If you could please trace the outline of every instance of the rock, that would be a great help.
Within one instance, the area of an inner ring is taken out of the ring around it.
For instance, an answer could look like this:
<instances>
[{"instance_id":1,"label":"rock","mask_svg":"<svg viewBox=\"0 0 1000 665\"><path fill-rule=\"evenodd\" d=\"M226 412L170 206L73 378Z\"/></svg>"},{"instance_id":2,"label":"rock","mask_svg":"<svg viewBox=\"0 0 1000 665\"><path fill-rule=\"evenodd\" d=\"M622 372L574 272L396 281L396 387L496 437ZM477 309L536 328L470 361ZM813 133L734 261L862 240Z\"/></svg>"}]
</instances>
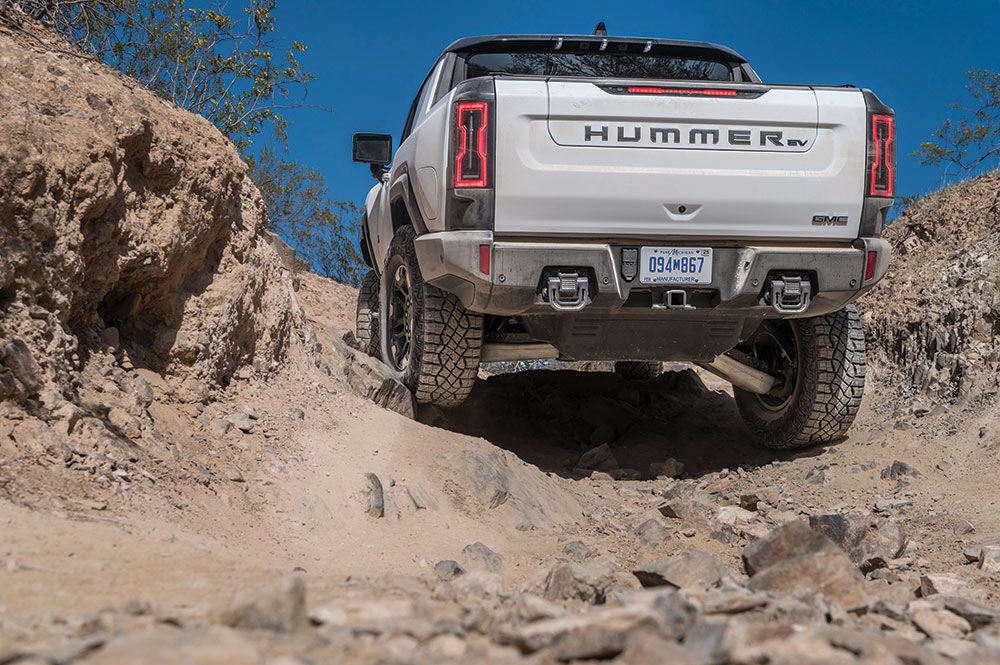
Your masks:
<instances>
[{"instance_id":1,"label":"rock","mask_svg":"<svg viewBox=\"0 0 1000 665\"><path fill-rule=\"evenodd\" d=\"M361 492L363 505L365 506L365 512L370 516L374 518L382 518L385 514L385 507L383 487L381 482L377 475L373 473L366 473L364 477L365 479L365 485Z\"/></svg>"},{"instance_id":2,"label":"rock","mask_svg":"<svg viewBox=\"0 0 1000 665\"><path fill-rule=\"evenodd\" d=\"M455 560L441 560L434 567L434 571L439 580L447 581L465 573L465 571Z\"/></svg>"},{"instance_id":3,"label":"rock","mask_svg":"<svg viewBox=\"0 0 1000 665\"><path fill-rule=\"evenodd\" d=\"M228 608L221 613L220 623L231 627L252 630L259 629L283 632L298 630L306 626L305 585L300 575L291 575L276 583L262 588L238 594Z\"/></svg>"},{"instance_id":4,"label":"rock","mask_svg":"<svg viewBox=\"0 0 1000 665\"><path fill-rule=\"evenodd\" d=\"M383 626L389 622L410 617L415 613L414 600L407 598L381 597L363 597L357 598L346 598L314 608L309 613L309 621L314 624L342 627L350 625L354 628L367 631L378 627Z\"/></svg>"},{"instance_id":5,"label":"rock","mask_svg":"<svg viewBox=\"0 0 1000 665\"><path fill-rule=\"evenodd\" d=\"M238 468L233 465L228 465L226 469L226 476L227 480L240 483L245 482L244 477L242 473Z\"/></svg>"},{"instance_id":6,"label":"rock","mask_svg":"<svg viewBox=\"0 0 1000 665\"><path fill-rule=\"evenodd\" d=\"M756 520L759 516L755 513L735 505L727 505L718 508L716 516L717 521L723 524L727 524L731 526L747 524Z\"/></svg>"},{"instance_id":7,"label":"rock","mask_svg":"<svg viewBox=\"0 0 1000 665\"><path fill-rule=\"evenodd\" d=\"M238 413L234 414L226 415L225 419L231 426L247 434L252 433L254 427L254 423L249 416L244 413Z\"/></svg>"},{"instance_id":8,"label":"rock","mask_svg":"<svg viewBox=\"0 0 1000 665\"><path fill-rule=\"evenodd\" d=\"M758 504L762 502L767 504L772 507L776 506L780 499L780 490L776 487L764 487L740 495L739 499L740 505L743 509L753 511L757 510Z\"/></svg>"},{"instance_id":9,"label":"rock","mask_svg":"<svg viewBox=\"0 0 1000 665\"><path fill-rule=\"evenodd\" d=\"M72 459L72 448L66 439L46 424L38 420L28 419L15 425L10 435L19 449L28 455L35 457L46 455L61 461L68 461Z\"/></svg>"},{"instance_id":10,"label":"rock","mask_svg":"<svg viewBox=\"0 0 1000 665\"><path fill-rule=\"evenodd\" d=\"M827 603L836 603L847 611L867 609L868 600L864 587L864 579L853 562L840 549L824 548L798 557L782 559L760 570L750 578L747 588L753 591L764 591L793 596L805 593L819 593Z\"/></svg>"},{"instance_id":11,"label":"rock","mask_svg":"<svg viewBox=\"0 0 1000 665\"><path fill-rule=\"evenodd\" d=\"M562 563L551 567L543 574L525 584L537 589L542 597L550 601L581 600L589 604L603 602L607 591L612 586L615 569L614 563L609 559L601 557L589 560L583 563Z\"/></svg>"},{"instance_id":12,"label":"rock","mask_svg":"<svg viewBox=\"0 0 1000 665\"><path fill-rule=\"evenodd\" d=\"M649 465L649 473L650 477L655 478L665 477L670 478L678 478L683 472L684 467L683 463L673 458L669 458L662 462L654 462Z\"/></svg>"},{"instance_id":13,"label":"rock","mask_svg":"<svg viewBox=\"0 0 1000 665\"><path fill-rule=\"evenodd\" d=\"M299 420L305 420L305 411L299 408L296 408L292 410L292 418Z\"/></svg>"},{"instance_id":14,"label":"rock","mask_svg":"<svg viewBox=\"0 0 1000 665\"><path fill-rule=\"evenodd\" d=\"M439 454L434 459L434 464L446 473L446 481L455 483L469 494L477 505L478 510L498 510L505 514L496 517L513 521L512 527L519 530L528 530L569 526L581 522L583 511L578 501L556 481L532 465L528 465L511 453L500 450L465 449L458 453Z\"/></svg>"},{"instance_id":15,"label":"rock","mask_svg":"<svg viewBox=\"0 0 1000 665\"><path fill-rule=\"evenodd\" d=\"M557 604L545 599L529 593L522 593L517 596L515 606L518 618L528 623L541 620L561 617L567 614L566 609Z\"/></svg>"},{"instance_id":16,"label":"rock","mask_svg":"<svg viewBox=\"0 0 1000 665\"><path fill-rule=\"evenodd\" d=\"M221 626L202 628L181 629L166 625L157 625L149 629L131 632L113 638L103 647L87 655L84 662L90 665L133 665L138 662L147 665L174 665L178 663L197 665L257 664L263 662L261 654L237 631ZM52 662L68 662L60 659Z\"/></svg>"},{"instance_id":17,"label":"rock","mask_svg":"<svg viewBox=\"0 0 1000 665\"><path fill-rule=\"evenodd\" d=\"M148 408L154 400L154 393L152 388L148 382L140 376L135 376L131 383L131 392L135 398L138 405L144 409Z\"/></svg>"},{"instance_id":18,"label":"rock","mask_svg":"<svg viewBox=\"0 0 1000 665\"><path fill-rule=\"evenodd\" d=\"M953 530L954 535L959 536L967 535L975 532L975 528L971 522L967 520L965 520L957 524L956 524Z\"/></svg>"},{"instance_id":19,"label":"rock","mask_svg":"<svg viewBox=\"0 0 1000 665\"><path fill-rule=\"evenodd\" d=\"M500 572L503 568L503 560L502 556L498 554L481 542L478 541L463 548L462 553L470 563L470 567L480 568L490 572Z\"/></svg>"},{"instance_id":20,"label":"rock","mask_svg":"<svg viewBox=\"0 0 1000 665\"><path fill-rule=\"evenodd\" d=\"M879 499L875 501L874 511L882 513L909 507L912 506L912 501L908 499Z\"/></svg>"},{"instance_id":21,"label":"rock","mask_svg":"<svg viewBox=\"0 0 1000 665\"><path fill-rule=\"evenodd\" d=\"M501 642L517 646L525 653L533 653L548 648L557 660L593 659L614 657L623 651L630 637L643 631L673 641L680 640L697 620L697 608L671 590L668 592L661 591L652 597L630 597L632 601L622 606L598 606L585 613L539 621L524 626L503 630L499 637Z\"/></svg>"},{"instance_id":22,"label":"rock","mask_svg":"<svg viewBox=\"0 0 1000 665\"><path fill-rule=\"evenodd\" d=\"M977 567L985 572L994 573L1000 572L1000 546L986 545L981 547L980 559Z\"/></svg>"},{"instance_id":23,"label":"rock","mask_svg":"<svg viewBox=\"0 0 1000 665\"><path fill-rule=\"evenodd\" d=\"M636 527L634 532L647 549L654 549L670 538L670 534L660 521L654 518L650 518Z\"/></svg>"},{"instance_id":24,"label":"rock","mask_svg":"<svg viewBox=\"0 0 1000 665\"><path fill-rule=\"evenodd\" d=\"M434 591L434 598L441 600L455 601L472 606L479 606L503 594L503 581L499 574L478 570L474 570L456 577L438 586Z\"/></svg>"},{"instance_id":25,"label":"rock","mask_svg":"<svg viewBox=\"0 0 1000 665\"><path fill-rule=\"evenodd\" d=\"M694 549L688 553L636 568L633 573L644 587L671 586L680 588L703 589L717 584L727 572L726 567L709 554L700 550Z\"/></svg>"},{"instance_id":26,"label":"rock","mask_svg":"<svg viewBox=\"0 0 1000 665\"><path fill-rule=\"evenodd\" d=\"M862 517L837 514L810 516L808 525L815 531L822 534L844 550L855 564L865 573L885 566L889 560L897 558L902 555L908 539L900 524L883 519L873 520Z\"/></svg>"},{"instance_id":27,"label":"rock","mask_svg":"<svg viewBox=\"0 0 1000 665\"><path fill-rule=\"evenodd\" d=\"M609 471L620 467L608 444L602 444L585 452L580 458L577 464L577 468L604 471Z\"/></svg>"},{"instance_id":28,"label":"rock","mask_svg":"<svg viewBox=\"0 0 1000 665\"><path fill-rule=\"evenodd\" d=\"M636 632L627 638L626 647L619 659L622 664L635 665L706 665L706 661L701 655L674 641L668 640L658 635L645 632Z\"/></svg>"},{"instance_id":29,"label":"rock","mask_svg":"<svg viewBox=\"0 0 1000 665\"><path fill-rule=\"evenodd\" d=\"M890 466L885 468L881 473L881 479L896 480L906 476L915 477L919 476L919 471L908 463L896 460Z\"/></svg>"},{"instance_id":30,"label":"rock","mask_svg":"<svg viewBox=\"0 0 1000 665\"><path fill-rule=\"evenodd\" d=\"M963 553L967 561L971 563L977 563L980 561L982 554L982 548L985 546L1000 546L1000 538L994 538L965 549Z\"/></svg>"},{"instance_id":31,"label":"rock","mask_svg":"<svg viewBox=\"0 0 1000 665\"><path fill-rule=\"evenodd\" d=\"M972 628L977 629L992 624L1000 624L1000 609L987 606L965 598L957 597L944 598L945 608L966 620Z\"/></svg>"},{"instance_id":32,"label":"rock","mask_svg":"<svg viewBox=\"0 0 1000 665\"><path fill-rule=\"evenodd\" d=\"M842 552L830 539L814 530L803 520L794 520L775 529L766 537L755 542L744 549L742 556L748 574L752 575L783 560L826 551Z\"/></svg>"},{"instance_id":33,"label":"rock","mask_svg":"<svg viewBox=\"0 0 1000 665\"><path fill-rule=\"evenodd\" d=\"M6 372L10 378L9 384L0 380L0 395L0 399L11 397L21 401L39 392L43 386L42 373L27 344L20 338L14 338L4 343L0 343L0 369L0 379Z\"/></svg>"},{"instance_id":34,"label":"rock","mask_svg":"<svg viewBox=\"0 0 1000 665\"><path fill-rule=\"evenodd\" d=\"M616 433L613 427L609 425L600 425L593 431L589 439L592 446L599 446L609 444L615 439Z\"/></svg>"},{"instance_id":35,"label":"rock","mask_svg":"<svg viewBox=\"0 0 1000 665\"><path fill-rule=\"evenodd\" d=\"M949 595L961 592L968 588L968 582L962 577L953 573L944 573L940 574L927 574L920 577L920 588L921 596L925 598L935 594Z\"/></svg>"},{"instance_id":36,"label":"rock","mask_svg":"<svg viewBox=\"0 0 1000 665\"><path fill-rule=\"evenodd\" d=\"M561 551L575 561L580 562L590 557L592 553L589 547L584 542L576 540L565 543Z\"/></svg>"},{"instance_id":37,"label":"rock","mask_svg":"<svg viewBox=\"0 0 1000 665\"><path fill-rule=\"evenodd\" d=\"M241 407L242 413L252 420L258 420L260 417L258 412L251 406L246 404Z\"/></svg>"},{"instance_id":38,"label":"rock","mask_svg":"<svg viewBox=\"0 0 1000 665\"><path fill-rule=\"evenodd\" d=\"M963 618L947 610L923 609L913 612L911 619L916 627L933 639L959 639L972 630L970 624Z\"/></svg>"}]
</instances>

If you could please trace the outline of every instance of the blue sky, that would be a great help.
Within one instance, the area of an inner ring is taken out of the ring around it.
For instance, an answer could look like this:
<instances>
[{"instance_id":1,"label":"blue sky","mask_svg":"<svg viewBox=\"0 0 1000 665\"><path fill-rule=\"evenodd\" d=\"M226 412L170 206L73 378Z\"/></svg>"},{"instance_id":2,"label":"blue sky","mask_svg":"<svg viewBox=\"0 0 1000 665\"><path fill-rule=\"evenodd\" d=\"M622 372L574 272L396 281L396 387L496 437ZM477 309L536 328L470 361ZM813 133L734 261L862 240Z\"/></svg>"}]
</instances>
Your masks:
<instances>
[{"instance_id":1,"label":"blue sky","mask_svg":"<svg viewBox=\"0 0 1000 665\"><path fill-rule=\"evenodd\" d=\"M302 64L317 78L309 87L308 102L333 108L333 113L303 109L291 112L290 147L295 158L323 172L335 198L360 201L374 182L366 167L351 162L351 134L356 131L391 132L396 146L412 98L434 60L449 43L462 36L499 33L589 34L598 21L605 21L610 35L691 39L725 44L743 55L766 82L852 84L873 89L897 114L899 165L897 189L900 194L923 194L938 188L942 178L939 169L919 166L910 154L948 117L956 115L949 104L965 99L966 72L973 67L1000 69L1000 0L905 2L897 0L810 2L738 2L734 1L666 2L527 1L465 2L425 0L369 2L316 2L280 0L278 14L278 33L309 45Z\"/></svg>"}]
</instances>

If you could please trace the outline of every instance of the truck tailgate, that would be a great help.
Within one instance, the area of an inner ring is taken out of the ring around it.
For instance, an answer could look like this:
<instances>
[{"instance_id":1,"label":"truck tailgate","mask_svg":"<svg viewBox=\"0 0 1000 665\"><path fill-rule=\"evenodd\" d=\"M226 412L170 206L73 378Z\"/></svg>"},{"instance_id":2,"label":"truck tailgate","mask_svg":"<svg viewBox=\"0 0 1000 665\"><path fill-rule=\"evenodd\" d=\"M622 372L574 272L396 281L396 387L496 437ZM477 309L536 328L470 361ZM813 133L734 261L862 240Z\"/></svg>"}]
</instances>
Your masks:
<instances>
[{"instance_id":1,"label":"truck tailgate","mask_svg":"<svg viewBox=\"0 0 1000 665\"><path fill-rule=\"evenodd\" d=\"M864 98L859 90L749 84L700 84L668 82L612 83L585 80L496 78L497 107L497 187L495 229L498 234L588 236L771 238L834 240L856 238L859 229L866 144Z\"/></svg>"}]
</instances>

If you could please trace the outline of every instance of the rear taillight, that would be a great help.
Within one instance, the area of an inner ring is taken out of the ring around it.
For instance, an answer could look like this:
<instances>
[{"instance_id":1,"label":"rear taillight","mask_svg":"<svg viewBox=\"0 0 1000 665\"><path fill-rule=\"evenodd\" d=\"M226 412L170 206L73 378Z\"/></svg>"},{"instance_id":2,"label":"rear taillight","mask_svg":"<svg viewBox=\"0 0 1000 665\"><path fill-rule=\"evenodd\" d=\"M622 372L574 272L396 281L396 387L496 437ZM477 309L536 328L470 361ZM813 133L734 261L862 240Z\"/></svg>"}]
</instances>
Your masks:
<instances>
[{"instance_id":1,"label":"rear taillight","mask_svg":"<svg viewBox=\"0 0 1000 665\"><path fill-rule=\"evenodd\" d=\"M488 103L481 101L476 102L461 102L456 105L456 145L454 184L455 188L482 188L488 186L489 141L488 130L489 118Z\"/></svg>"},{"instance_id":2,"label":"rear taillight","mask_svg":"<svg viewBox=\"0 0 1000 665\"><path fill-rule=\"evenodd\" d=\"M867 251L866 257L863 281L867 282L873 279L874 280L878 256L877 251Z\"/></svg>"},{"instance_id":3,"label":"rear taillight","mask_svg":"<svg viewBox=\"0 0 1000 665\"><path fill-rule=\"evenodd\" d=\"M868 147L869 172L868 176L868 192L869 196L888 197L894 197L896 153L894 115L872 114L871 119Z\"/></svg>"}]
</instances>

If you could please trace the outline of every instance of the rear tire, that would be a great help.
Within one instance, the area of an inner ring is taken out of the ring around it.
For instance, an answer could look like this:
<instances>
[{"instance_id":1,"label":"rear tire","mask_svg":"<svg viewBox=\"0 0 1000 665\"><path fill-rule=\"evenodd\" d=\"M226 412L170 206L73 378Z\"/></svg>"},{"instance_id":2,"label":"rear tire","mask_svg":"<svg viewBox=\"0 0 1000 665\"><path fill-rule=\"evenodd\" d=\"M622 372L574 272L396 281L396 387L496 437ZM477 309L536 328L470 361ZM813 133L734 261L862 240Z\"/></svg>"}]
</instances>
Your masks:
<instances>
[{"instance_id":1,"label":"rear tire","mask_svg":"<svg viewBox=\"0 0 1000 665\"><path fill-rule=\"evenodd\" d=\"M767 395L759 395L734 387L734 395L743 420L759 442L767 448L788 450L835 441L845 435L856 417L863 397L866 368L865 341L856 308L850 305L843 309L826 315L802 319L765 321L749 340L738 348L768 367L772 373L783 375L784 381Z\"/></svg>"},{"instance_id":2,"label":"rear tire","mask_svg":"<svg viewBox=\"0 0 1000 665\"><path fill-rule=\"evenodd\" d=\"M635 381L646 381L654 379L660 376L662 372L662 363L658 362L632 361L616 361L614 367L614 372L626 380Z\"/></svg>"},{"instance_id":3,"label":"rear tire","mask_svg":"<svg viewBox=\"0 0 1000 665\"><path fill-rule=\"evenodd\" d=\"M356 312L356 336L362 351L377 359L381 359L381 341L379 331L379 278L373 269L366 273L363 279L359 291Z\"/></svg>"},{"instance_id":4,"label":"rear tire","mask_svg":"<svg viewBox=\"0 0 1000 665\"><path fill-rule=\"evenodd\" d=\"M412 391L418 402L445 407L457 406L467 398L477 380L483 335L483 316L466 310L457 296L424 283L414 249L415 232L412 226L404 226L397 231L391 243L381 281L380 331L382 359L405 385Z\"/></svg>"}]
</instances>

